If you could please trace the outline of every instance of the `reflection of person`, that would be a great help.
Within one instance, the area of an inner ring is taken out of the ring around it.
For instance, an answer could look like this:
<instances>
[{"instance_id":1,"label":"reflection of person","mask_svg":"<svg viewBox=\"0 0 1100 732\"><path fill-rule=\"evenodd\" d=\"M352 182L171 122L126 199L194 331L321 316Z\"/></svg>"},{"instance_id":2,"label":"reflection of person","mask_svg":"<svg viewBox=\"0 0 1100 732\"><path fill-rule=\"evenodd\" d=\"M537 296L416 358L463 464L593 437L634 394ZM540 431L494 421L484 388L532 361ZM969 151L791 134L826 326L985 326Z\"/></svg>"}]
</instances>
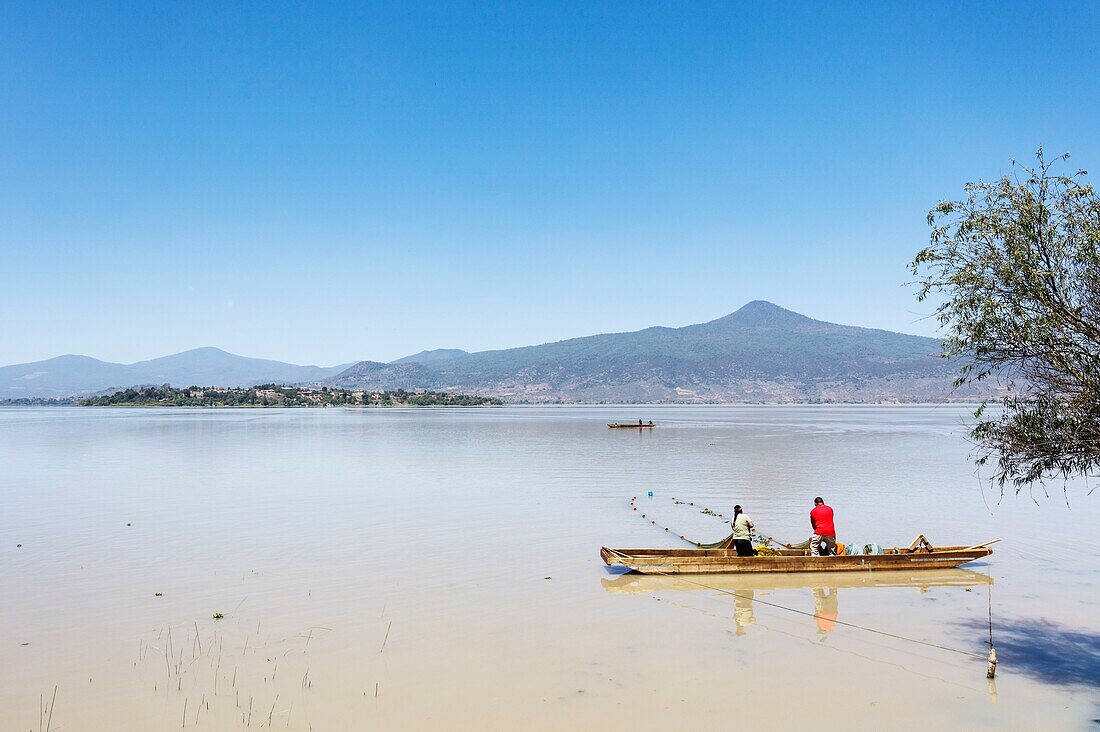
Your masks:
<instances>
[{"instance_id":1,"label":"reflection of person","mask_svg":"<svg viewBox=\"0 0 1100 732\"><path fill-rule=\"evenodd\" d=\"M811 556L825 556L836 553L836 534L833 516L833 509L825 504L821 496L814 499L815 506L810 513L810 521L813 532L810 542Z\"/></svg>"},{"instance_id":2,"label":"reflection of person","mask_svg":"<svg viewBox=\"0 0 1100 732\"><path fill-rule=\"evenodd\" d=\"M742 512L742 507L739 505L735 505L733 511L733 517L731 521L733 543L739 557L750 557L756 555L756 551L753 549L751 541L751 532L755 525L748 516Z\"/></svg>"},{"instance_id":3,"label":"reflection of person","mask_svg":"<svg viewBox=\"0 0 1100 732\"><path fill-rule=\"evenodd\" d=\"M755 617L753 611L754 590L749 589L739 591L735 594L734 605L734 619L737 626L736 635L746 635L746 626L755 623Z\"/></svg>"},{"instance_id":4,"label":"reflection of person","mask_svg":"<svg viewBox=\"0 0 1100 732\"><path fill-rule=\"evenodd\" d=\"M827 591L823 588L812 588L814 607L815 621L817 625L819 634L824 636L834 629L838 615L838 601L836 588L831 588Z\"/></svg>"}]
</instances>

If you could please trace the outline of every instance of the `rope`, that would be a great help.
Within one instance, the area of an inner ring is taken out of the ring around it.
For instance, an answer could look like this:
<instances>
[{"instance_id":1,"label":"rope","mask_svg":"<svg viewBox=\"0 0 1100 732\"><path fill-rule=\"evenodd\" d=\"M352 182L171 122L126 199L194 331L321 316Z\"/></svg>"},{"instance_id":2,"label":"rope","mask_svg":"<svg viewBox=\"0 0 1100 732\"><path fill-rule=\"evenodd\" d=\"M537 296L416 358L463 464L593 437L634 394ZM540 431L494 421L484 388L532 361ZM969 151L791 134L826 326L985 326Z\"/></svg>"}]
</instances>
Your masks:
<instances>
[{"instance_id":1,"label":"rope","mask_svg":"<svg viewBox=\"0 0 1100 732\"><path fill-rule=\"evenodd\" d=\"M739 593L688 579L681 574L655 570L651 573L674 577L679 580L738 598L747 600L809 617L830 621L836 624L888 637L976 658L986 662L986 655L933 643L869 627L825 617L820 615L756 598L743 595Z\"/></svg>"},{"instance_id":2,"label":"rope","mask_svg":"<svg viewBox=\"0 0 1100 732\"><path fill-rule=\"evenodd\" d=\"M650 524L674 534L682 540L699 548L714 548L720 542L698 542L678 533L669 527L657 524L645 514L639 512L642 519L649 520ZM753 541L761 542L763 546L770 547L773 543L782 546L789 546L776 541L771 536L765 537L753 533ZM721 519L725 524L727 520L723 514L712 511L704 506L702 514ZM678 501L674 496L671 500L678 505L684 505L695 506L694 502ZM639 510L636 505L637 497L633 496L630 501L630 505L633 511L638 512Z\"/></svg>"},{"instance_id":3,"label":"rope","mask_svg":"<svg viewBox=\"0 0 1100 732\"><path fill-rule=\"evenodd\" d=\"M989 612L989 646L987 672L987 678L991 683L995 677L997 665L997 658L995 649L993 645L992 630L992 585L990 585L987 591L987 595Z\"/></svg>"},{"instance_id":4,"label":"rope","mask_svg":"<svg viewBox=\"0 0 1100 732\"><path fill-rule=\"evenodd\" d=\"M827 650L854 656L870 662L891 666L907 673L926 679L936 681L972 691L977 692L978 688L952 681L941 677L918 672L900 663L889 661L832 645L819 645L802 635L777 628L762 622L756 623L754 627L791 638L813 644L814 648ZM670 604L715 618L728 619L728 615L722 615L681 602L670 602ZM928 660L936 660L929 656L911 652L912 657ZM879 646L885 648L889 646Z\"/></svg>"},{"instance_id":5,"label":"rope","mask_svg":"<svg viewBox=\"0 0 1100 732\"><path fill-rule=\"evenodd\" d=\"M987 590L989 626L989 645L992 650L993 646L993 632L992 609L992 602L991 598L992 592L992 584L990 584Z\"/></svg>"},{"instance_id":6,"label":"rope","mask_svg":"<svg viewBox=\"0 0 1100 732\"><path fill-rule=\"evenodd\" d=\"M809 612L748 596L689 579L681 574L662 571L654 569L651 573L672 577L691 584L742 599L809 617L830 621L836 624L895 639L984 660L989 660L986 655L929 642L869 627L825 617ZM991 587L987 594L989 601L989 646L993 649ZM702 513L724 519L723 515L704 507ZM702 543L687 539L680 533L678 538L700 547ZM675 504L694 506L694 502L677 501L674 496L672 500ZM633 511L638 512L635 495L630 502ZM615 550L610 550L621 558L628 558ZM658 526L667 532L671 530L667 527ZM640 513L642 519L647 519L646 514ZM655 520L650 519L651 525L657 525ZM770 536L766 541L771 542Z\"/></svg>"},{"instance_id":7,"label":"rope","mask_svg":"<svg viewBox=\"0 0 1100 732\"><path fill-rule=\"evenodd\" d=\"M639 510L636 505L637 496L631 498L630 503L632 510L640 513L641 518L649 520L649 524L662 528L665 532L669 532L675 534L681 539L697 547L702 547L704 543L692 540L685 537L685 535L676 533L669 528L661 525L657 525L655 520L649 519L647 515L639 512Z\"/></svg>"},{"instance_id":8,"label":"rope","mask_svg":"<svg viewBox=\"0 0 1100 732\"><path fill-rule=\"evenodd\" d=\"M713 511L707 507L703 507L700 512L701 514L716 517L724 521L729 520L724 514ZM694 507L696 503L689 501L684 501L678 500L674 497L671 498L674 504L681 505L686 505Z\"/></svg>"}]
</instances>

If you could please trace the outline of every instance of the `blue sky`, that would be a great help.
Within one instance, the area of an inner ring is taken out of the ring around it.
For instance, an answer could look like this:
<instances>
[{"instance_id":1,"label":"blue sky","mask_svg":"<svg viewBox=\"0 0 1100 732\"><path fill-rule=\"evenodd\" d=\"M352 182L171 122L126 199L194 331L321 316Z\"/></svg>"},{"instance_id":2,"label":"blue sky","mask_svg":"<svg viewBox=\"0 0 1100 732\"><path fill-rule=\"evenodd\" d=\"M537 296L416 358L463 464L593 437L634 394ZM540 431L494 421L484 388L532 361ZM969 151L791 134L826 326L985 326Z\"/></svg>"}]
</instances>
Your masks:
<instances>
[{"instance_id":1,"label":"blue sky","mask_svg":"<svg viewBox=\"0 0 1100 732\"><path fill-rule=\"evenodd\" d=\"M966 180L999 176L1042 143L1052 152L1072 151L1076 166L1100 166L1100 12L1086 4L686 3L346 4L0 3L0 364L74 353L128 362L209 344L251 356L326 364L365 359L387 360L432 347L501 348L595 333L709 321L758 298L831 321L935 335L929 306L915 303L905 264L927 240L926 212L937 200L958 194Z\"/></svg>"}]
</instances>

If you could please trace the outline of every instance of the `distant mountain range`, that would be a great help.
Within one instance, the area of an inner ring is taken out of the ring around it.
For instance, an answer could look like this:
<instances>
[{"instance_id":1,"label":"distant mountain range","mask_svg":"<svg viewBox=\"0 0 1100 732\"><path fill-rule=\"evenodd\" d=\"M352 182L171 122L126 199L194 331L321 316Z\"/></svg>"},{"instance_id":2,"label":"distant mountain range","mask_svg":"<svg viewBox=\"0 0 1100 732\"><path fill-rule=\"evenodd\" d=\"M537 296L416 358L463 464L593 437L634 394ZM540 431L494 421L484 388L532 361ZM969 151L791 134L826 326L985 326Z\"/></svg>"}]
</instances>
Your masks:
<instances>
[{"instance_id":1,"label":"distant mountain range","mask_svg":"<svg viewBox=\"0 0 1100 732\"><path fill-rule=\"evenodd\" d=\"M809 318L764 301L753 301L730 315L705 323L678 328L654 327L634 332L597 335L527 347L470 353L455 348L426 351L388 363L368 361L327 368L244 358L209 347L131 365L112 364L81 356L65 356L40 362L0 368L0 398L85 394L139 384L246 386L265 382L324 384L351 389L427 389L501 397L510 402L546 403L563 402L709 403L833 401L837 402L934 401L973 399L977 391L952 391L951 382L958 365L940 359L938 339L829 323Z\"/></svg>"},{"instance_id":2,"label":"distant mountain range","mask_svg":"<svg viewBox=\"0 0 1100 732\"><path fill-rule=\"evenodd\" d=\"M270 360L241 357L216 348L206 347L146 361L129 364L109 363L85 356L66 355L38 362L0 367L0 398L47 397L64 397L87 394L136 385L160 385L166 383L182 387L193 385L210 386L250 386L263 383L294 383L318 381L340 373L347 368L347 364L333 367L301 366Z\"/></svg>"},{"instance_id":3,"label":"distant mountain range","mask_svg":"<svg viewBox=\"0 0 1100 732\"><path fill-rule=\"evenodd\" d=\"M363 361L326 381L342 388L426 388L498 396L512 402L584 402L689 403L838 401L842 402L933 401L975 398L975 391L952 392L951 382L958 366L938 358L940 342L936 339L829 323L809 318L765 301L753 301L730 315L706 323L678 328L654 327L635 332L604 334L527 347L471 353L458 351L426 352L388 364Z\"/></svg>"}]
</instances>

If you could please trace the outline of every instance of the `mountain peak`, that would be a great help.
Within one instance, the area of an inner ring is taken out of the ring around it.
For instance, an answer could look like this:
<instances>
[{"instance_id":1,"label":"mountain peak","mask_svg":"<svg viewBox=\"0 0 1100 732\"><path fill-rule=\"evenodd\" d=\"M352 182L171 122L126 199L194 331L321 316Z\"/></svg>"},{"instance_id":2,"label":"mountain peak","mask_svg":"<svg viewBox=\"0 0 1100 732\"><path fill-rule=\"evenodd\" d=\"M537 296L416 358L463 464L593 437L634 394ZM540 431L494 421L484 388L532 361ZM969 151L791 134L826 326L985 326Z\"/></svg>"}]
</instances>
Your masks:
<instances>
[{"instance_id":1,"label":"mountain peak","mask_svg":"<svg viewBox=\"0 0 1100 732\"><path fill-rule=\"evenodd\" d=\"M769 301L763 300L755 300L747 303L736 311L734 314L744 317L761 317L790 316L805 317L800 314L777 305Z\"/></svg>"},{"instance_id":2,"label":"mountain peak","mask_svg":"<svg viewBox=\"0 0 1100 732\"><path fill-rule=\"evenodd\" d=\"M731 314L705 324L709 325L770 326L801 324L813 322L811 318L781 307L765 300L754 300L746 304Z\"/></svg>"},{"instance_id":3,"label":"mountain peak","mask_svg":"<svg viewBox=\"0 0 1100 732\"><path fill-rule=\"evenodd\" d=\"M288 384L317 381L342 372L348 364L332 367L302 366L269 360L241 357L214 347L202 347L170 355L130 364L104 362L84 356L69 355L41 362L0 367L0 397L69 396L140 384L162 384L214 386L246 386L271 382Z\"/></svg>"},{"instance_id":4,"label":"mountain peak","mask_svg":"<svg viewBox=\"0 0 1100 732\"><path fill-rule=\"evenodd\" d=\"M773 312L777 311L786 312L791 312L767 300L753 300L744 305L735 312L743 313L748 312L750 313L759 311L764 312Z\"/></svg>"},{"instance_id":5,"label":"mountain peak","mask_svg":"<svg viewBox=\"0 0 1100 732\"><path fill-rule=\"evenodd\" d=\"M187 350L173 354L136 363L132 366L163 364L205 365L210 366L233 363L250 359L235 355L216 347L206 346Z\"/></svg>"}]
</instances>

